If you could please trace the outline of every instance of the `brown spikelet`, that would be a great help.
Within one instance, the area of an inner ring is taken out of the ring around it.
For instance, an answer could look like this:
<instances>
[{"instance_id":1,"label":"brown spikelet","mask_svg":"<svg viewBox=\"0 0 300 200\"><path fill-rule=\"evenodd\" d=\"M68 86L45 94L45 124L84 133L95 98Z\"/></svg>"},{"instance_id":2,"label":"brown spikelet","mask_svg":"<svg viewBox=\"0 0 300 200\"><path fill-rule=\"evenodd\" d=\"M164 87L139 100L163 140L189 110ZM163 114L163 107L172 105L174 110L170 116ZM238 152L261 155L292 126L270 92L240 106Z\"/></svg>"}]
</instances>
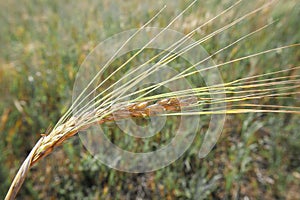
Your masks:
<instances>
[{"instance_id":1,"label":"brown spikelet","mask_svg":"<svg viewBox=\"0 0 300 200\"><path fill-rule=\"evenodd\" d=\"M111 114L106 116L97 122L97 124L102 124L106 122L110 122L124 119L132 117L145 117L154 116L160 114L164 112L169 112L180 111L182 107L189 106L195 103L195 98L190 98L180 99L173 97L175 98L169 98L157 101L156 103L146 102L133 103L127 106L123 106ZM59 126L48 135L42 137L42 141L40 146L37 150L33 158L31 165L35 163L40 159L51 153L55 147L59 146L67 139L73 136L79 132L88 128L94 124L87 126L76 128L76 122L71 120L77 120L73 118L70 118L67 123ZM65 131L69 129L72 131L67 132Z\"/></svg>"}]
</instances>

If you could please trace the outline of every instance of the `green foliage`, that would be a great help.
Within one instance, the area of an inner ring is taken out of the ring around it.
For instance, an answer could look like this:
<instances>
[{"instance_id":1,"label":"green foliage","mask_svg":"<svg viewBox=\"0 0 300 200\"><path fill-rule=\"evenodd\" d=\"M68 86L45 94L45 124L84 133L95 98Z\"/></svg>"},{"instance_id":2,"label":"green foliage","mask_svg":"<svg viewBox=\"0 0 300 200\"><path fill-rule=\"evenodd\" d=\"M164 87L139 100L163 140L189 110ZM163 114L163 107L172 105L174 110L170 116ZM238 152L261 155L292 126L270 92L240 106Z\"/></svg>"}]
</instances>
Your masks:
<instances>
[{"instance_id":1,"label":"green foliage","mask_svg":"<svg viewBox=\"0 0 300 200\"><path fill-rule=\"evenodd\" d=\"M20 199L132 199L136 198L149 199L191 199L242 198L247 196L257 199L292 198L299 195L300 179L300 154L299 117L285 114L228 115L222 135L212 152L204 159L199 159L197 155L207 126L202 127L190 149L177 161L169 166L154 172L142 174L131 174L110 169L97 161L83 148L76 136L32 169L19 195ZM144 1L150 8L140 9L136 8L140 1L93 1L28 1L14 1L0 2L0 44L0 82L1 86L0 117L0 197L5 195L13 177L21 163L40 136L53 126L70 105L72 97L72 89L77 70L84 59L97 44L106 38L121 31L141 26L162 7L160 3L158 7L148 1ZM215 63L220 63L267 49L293 43L300 42L299 3L295 0L288 0L264 11L261 15L250 19L202 44L210 54L273 19L280 19L274 25L214 57ZM283 69L287 66L298 66L300 61L300 48L292 48L284 51L269 54L220 68L224 81L229 81L255 74L260 74ZM199 25L236 1L215 1L200 1L171 28L184 32L190 31ZM249 11L262 2L257 0L257 5L244 1L242 7L206 26L193 37L199 39L231 21L235 17L241 16L242 11ZM127 137L111 125L106 125L107 135L114 138L119 146L145 152L153 149L153 141L160 140L160 135L140 145L128 144ZM176 13L187 5L182 1L164 1L171 5L155 22L155 26L164 27ZM299 99L280 99L273 103L287 105L299 104ZM161 141L168 143L174 136L168 132ZM207 122L210 116L205 116L202 121ZM289 192L294 195L286 196ZM269 103L267 98L264 103ZM167 124L172 127L177 125Z\"/></svg>"}]
</instances>

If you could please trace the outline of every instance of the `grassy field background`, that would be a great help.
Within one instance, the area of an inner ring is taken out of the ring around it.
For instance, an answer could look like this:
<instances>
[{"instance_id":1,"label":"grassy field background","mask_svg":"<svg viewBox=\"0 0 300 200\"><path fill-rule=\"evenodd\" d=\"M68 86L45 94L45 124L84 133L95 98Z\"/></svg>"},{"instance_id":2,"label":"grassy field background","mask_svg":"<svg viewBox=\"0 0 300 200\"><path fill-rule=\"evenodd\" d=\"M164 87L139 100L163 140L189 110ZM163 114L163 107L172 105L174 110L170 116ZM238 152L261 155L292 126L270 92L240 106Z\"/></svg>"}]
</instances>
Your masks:
<instances>
[{"instance_id":1,"label":"grassy field background","mask_svg":"<svg viewBox=\"0 0 300 200\"><path fill-rule=\"evenodd\" d=\"M141 174L131 174L110 169L92 157L81 144L77 135L52 154L33 167L18 196L18 199L228 199L252 198L257 199L293 199L300 196L300 136L299 132L300 116L288 114L250 114L228 115L222 135L212 152L205 159L198 159L197 154L201 144L201 135L205 127L199 133L191 147L181 158L169 166L154 172ZM74 1L45 0L39 1L13 1L0 1L0 86L0 198L5 195L18 168L42 133L46 132L49 126L53 126L71 103L73 83L81 63L88 54L99 42L121 31L139 27L146 22L166 3L167 8L151 26L165 27L172 18L187 6L186 1L169 0L161 1L110 1L106 0ZM298 0L289 0L276 3L203 44L208 53L212 53L242 36L273 20L278 19L276 23L265 30L221 53L213 58L216 63L221 63L241 56L284 45L300 42L300 6ZM220 69L225 82L252 75L265 73L300 65L300 48L291 48L233 64ZM236 1L200 1L182 17L173 24L170 28L187 33L233 4ZM268 1L245 1L239 6L199 31L193 38L198 39L229 23L235 19ZM299 106L299 96L294 99L263 99L261 103ZM120 134L118 143L122 146L122 138Z\"/></svg>"}]
</instances>

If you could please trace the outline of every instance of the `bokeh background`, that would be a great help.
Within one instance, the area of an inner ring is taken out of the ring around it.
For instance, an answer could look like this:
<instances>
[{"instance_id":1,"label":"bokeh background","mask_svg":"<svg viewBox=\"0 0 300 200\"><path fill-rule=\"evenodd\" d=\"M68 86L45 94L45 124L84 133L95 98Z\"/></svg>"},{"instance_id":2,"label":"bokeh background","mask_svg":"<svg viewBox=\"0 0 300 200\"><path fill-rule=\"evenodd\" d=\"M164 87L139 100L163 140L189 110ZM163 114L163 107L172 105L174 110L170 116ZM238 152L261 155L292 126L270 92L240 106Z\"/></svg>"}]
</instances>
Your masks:
<instances>
[{"instance_id":1,"label":"bokeh background","mask_svg":"<svg viewBox=\"0 0 300 200\"><path fill-rule=\"evenodd\" d=\"M181 158L169 166L151 173L133 174L113 170L93 158L82 145L77 135L32 168L18 195L18 199L228 199L252 198L257 199L293 199L300 196L300 136L299 131L300 123L299 116L288 114L258 114L248 114L228 115L222 135L212 152L205 159L198 159L197 154L201 145L201 133L205 132L206 126L202 128L191 147ZM165 27L169 21L188 5L187 1L172 0L156 1L146 0L142 2L137 0L125 1L118 0L114 1L104 0L75 1L43 0L6 1L0 0L0 164L0 197L4 197L17 170L40 136L53 126L71 104L73 83L81 63L91 50L102 40L122 31L142 26L166 4L167 8L151 25L157 27ZM279 20L267 29L213 57L215 63L221 63L241 56L284 45L300 42L300 3L296 0L278 1L278 2L207 41L202 45L210 54L242 36L274 20ZM232 64L220 69L225 82L252 75L265 73L300 65L300 48L291 48ZM221 0L204 1L200 0L169 28L187 33L227 8L237 1ZM237 18L269 1L243 1L241 5L201 29L192 39L199 39ZM286 99L264 99L259 103L300 106L299 96ZM122 146L122 135L118 135L118 143Z\"/></svg>"}]
</instances>

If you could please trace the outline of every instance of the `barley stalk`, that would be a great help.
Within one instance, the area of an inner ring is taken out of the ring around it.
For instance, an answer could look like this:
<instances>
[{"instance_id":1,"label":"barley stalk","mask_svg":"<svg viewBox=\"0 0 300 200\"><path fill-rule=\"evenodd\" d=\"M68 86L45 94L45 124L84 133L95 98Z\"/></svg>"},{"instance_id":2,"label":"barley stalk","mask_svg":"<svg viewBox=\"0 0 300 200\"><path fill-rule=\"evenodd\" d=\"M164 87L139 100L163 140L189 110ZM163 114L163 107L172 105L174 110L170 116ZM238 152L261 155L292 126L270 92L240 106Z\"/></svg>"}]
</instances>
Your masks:
<instances>
[{"instance_id":1,"label":"barley stalk","mask_svg":"<svg viewBox=\"0 0 300 200\"><path fill-rule=\"evenodd\" d=\"M273 3L273 1L271 1L217 30L191 45L184 48L176 55L170 53L162 52L150 59L142 65L133 70L131 74L136 72L142 67L161 55L165 55L160 61L116 90L109 92L114 86L126 78L127 75L101 92L87 104L78 109L88 97L110 78L144 50L155 38L151 40L140 50L125 62L109 76L95 87L91 92L86 95L86 88L62 117L48 135L43 134L23 163L14 179L6 196L6 200L15 198L30 168L41 159L51 153L53 149L59 146L66 140L79 132L87 129L94 125L131 118L143 118L153 116L189 115L249 113L253 112L284 113L300 114L300 107L283 106L277 105L263 105L250 103L247 101L255 99L288 97L299 94L300 82L300 76L296 75L287 76L283 73L299 70L300 66L295 66L287 69L239 79L234 81L218 85L188 89L148 96L146 95L167 83L181 79L203 71L224 66L254 57L273 52L290 48L295 48L300 46L300 44L293 44L263 51L235 59L200 70L191 71L198 65L202 63L235 44L272 25L274 22L267 24L227 45L208 57L191 66L177 75L166 81L146 87L140 90L127 94L126 93L141 80L145 78L191 49L198 46L203 42L228 29L237 24L246 18L252 16ZM218 18L238 5L243 0L240 0L196 29L192 31L184 38L170 46L170 50L177 48L184 43L187 38L192 36L197 30ZM213 105L226 102L226 107L205 108L200 111L192 111L195 107ZM161 31L165 30L194 4L197 0L191 3ZM211 94L235 94L236 96L217 99L206 97ZM152 18L138 30L144 29L151 22L162 12L163 8ZM87 88L96 80L100 73L108 67L107 63L90 83ZM261 79L270 75L279 75L279 77ZM140 95L129 101L124 100L135 95ZM120 49L134 37L134 35L125 42L125 43ZM72 110L77 109L76 113L72 117ZM186 108L191 111L184 112L180 112ZM116 105L116 100L123 103ZM94 111L90 112L92 107L95 107ZM111 59L113 60L118 51Z\"/></svg>"}]
</instances>

